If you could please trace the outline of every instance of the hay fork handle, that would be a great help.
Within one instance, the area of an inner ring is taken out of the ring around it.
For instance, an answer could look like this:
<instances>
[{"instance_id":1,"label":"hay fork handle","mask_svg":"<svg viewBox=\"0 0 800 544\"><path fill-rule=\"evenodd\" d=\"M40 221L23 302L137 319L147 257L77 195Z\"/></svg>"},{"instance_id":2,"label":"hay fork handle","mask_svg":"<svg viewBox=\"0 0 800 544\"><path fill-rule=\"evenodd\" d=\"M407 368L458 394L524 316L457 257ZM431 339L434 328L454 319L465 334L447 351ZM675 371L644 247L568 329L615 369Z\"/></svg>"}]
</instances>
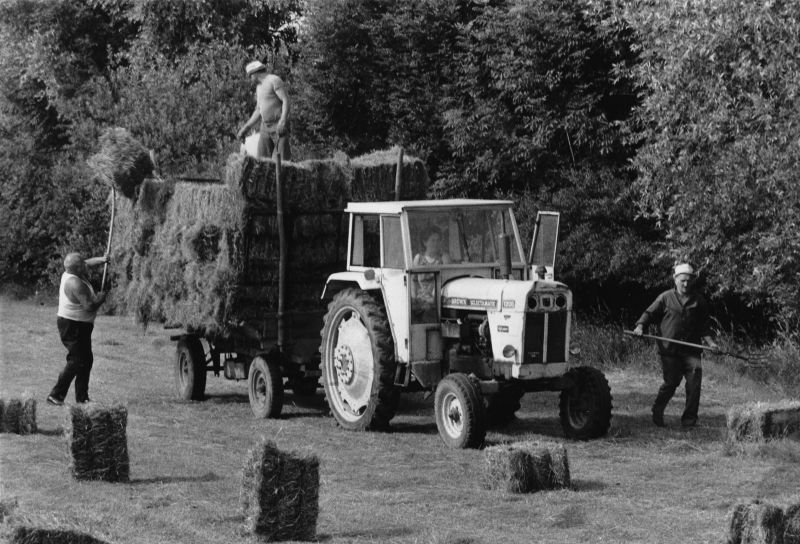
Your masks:
<instances>
[{"instance_id":1,"label":"hay fork handle","mask_svg":"<svg viewBox=\"0 0 800 544\"><path fill-rule=\"evenodd\" d=\"M623 330L624 334L640 338L658 340L669 342L675 344L691 347L708 351L710 351L716 354L726 355L746 361L749 361L749 358L739 354L714 349L708 346L668 338L649 334L636 335L633 331L627 330Z\"/></svg>"},{"instance_id":2,"label":"hay fork handle","mask_svg":"<svg viewBox=\"0 0 800 544\"><path fill-rule=\"evenodd\" d=\"M111 247L115 219L116 197L116 191L114 187L112 187L111 200L111 215L109 227L109 232L107 242L107 246L105 255L109 255ZM104 262L103 274L101 284L101 292L105 289L108 267L108 262Z\"/></svg>"}]
</instances>

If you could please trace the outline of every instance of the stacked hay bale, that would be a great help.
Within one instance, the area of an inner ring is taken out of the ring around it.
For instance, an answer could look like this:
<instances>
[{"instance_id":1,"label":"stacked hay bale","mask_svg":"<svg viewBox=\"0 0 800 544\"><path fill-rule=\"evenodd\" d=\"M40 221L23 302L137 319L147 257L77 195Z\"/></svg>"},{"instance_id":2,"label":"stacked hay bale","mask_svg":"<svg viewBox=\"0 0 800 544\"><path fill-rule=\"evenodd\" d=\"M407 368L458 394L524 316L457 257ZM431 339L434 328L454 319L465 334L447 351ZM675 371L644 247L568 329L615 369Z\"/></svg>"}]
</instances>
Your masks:
<instances>
[{"instance_id":1,"label":"stacked hay bale","mask_svg":"<svg viewBox=\"0 0 800 544\"><path fill-rule=\"evenodd\" d=\"M101 150L87 161L97 177L102 181L115 189L128 198L134 198L137 188L155 169L149 153L125 128L108 128L99 139Z\"/></svg>"},{"instance_id":2,"label":"stacked hay bale","mask_svg":"<svg viewBox=\"0 0 800 544\"><path fill-rule=\"evenodd\" d=\"M233 153L226 164L225 183L172 182L148 179L142 183L136 202L118 196L114 243L112 249L114 295L111 300L119 312L134 313L140 322L158 321L212 334L225 334L235 325L255 323L257 331L265 331L264 323L275 318L278 294L279 246L274 162ZM319 300L328 275L344 269L347 225L342 211L348 201L369 198L388 200L394 199L394 179L388 184L388 171L394 172L397 154L390 152L351 161L342 155L334 159L283 163L282 174L288 244L286 310L322 309ZM424 198L429 181L422 162L410 157L403 160L408 198ZM374 168L386 174L365 174ZM322 323L308 323L318 331ZM291 324L286 329L290 336L295 332Z\"/></svg>"},{"instance_id":3,"label":"stacked hay bale","mask_svg":"<svg viewBox=\"0 0 800 544\"><path fill-rule=\"evenodd\" d=\"M15 528L11 541L12 544L105 544L105 541L96 538L86 533L69 529L62 529L42 528L26 526L20 526Z\"/></svg>"},{"instance_id":4,"label":"stacked hay bale","mask_svg":"<svg viewBox=\"0 0 800 544\"><path fill-rule=\"evenodd\" d=\"M71 406L66 432L71 455L71 472L77 480L102 480L110 482L129 482L129 461L126 430L127 424L127 408L121 405L116 405L108 407L93 403Z\"/></svg>"},{"instance_id":5,"label":"stacked hay bale","mask_svg":"<svg viewBox=\"0 0 800 544\"><path fill-rule=\"evenodd\" d=\"M800 431L800 401L785 400L777 403L767 403L757 402L734 406L727 412L727 439L729 443L744 442L757 442L773 438L779 438L795 432Z\"/></svg>"},{"instance_id":6,"label":"stacked hay bale","mask_svg":"<svg viewBox=\"0 0 800 544\"><path fill-rule=\"evenodd\" d=\"M786 509L784 515L784 525L783 544L800 544L800 504L793 504Z\"/></svg>"},{"instance_id":7,"label":"stacked hay bale","mask_svg":"<svg viewBox=\"0 0 800 544\"><path fill-rule=\"evenodd\" d=\"M303 540L315 540L319 505L319 459L315 456L308 456L280 451L273 442L263 439L249 451L243 469L240 499L248 530L264 541Z\"/></svg>"},{"instance_id":8,"label":"stacked hay bale","mask_svg":"<svg viewBox=\"0 0 800 544\"><path fill-rule=\"evenodd\" d=\"M571 483L567 451L563 444L549 442L528 441L519 443L491 446L484 451L483 486L487 489L498 489L513 493L528 493L537 491L569 488Z\"/></svg>"},{"instance_id":9,"label":"stacked hay bale","mask_svg":"<svg viewBox=\"0 0 800 544\"><path fill-rule=\"evenodd\" d=\"M782 544L785 530L783 510L778 506L756 500L749 503L737 504L731 514L727 544Z\"/></svg>"},{"instance_id":10,"label":"stacked hay bale","mask_svg":"<svg viewBox=\"0 0 800 544\"><path fill-rule=\"evenodd\" d=\"M0 400L0 432L5 433L13 433L23 435L37 433L36 410L36 400L29 395L24 395L21 399Z\"/></svg>"}]
</instances>

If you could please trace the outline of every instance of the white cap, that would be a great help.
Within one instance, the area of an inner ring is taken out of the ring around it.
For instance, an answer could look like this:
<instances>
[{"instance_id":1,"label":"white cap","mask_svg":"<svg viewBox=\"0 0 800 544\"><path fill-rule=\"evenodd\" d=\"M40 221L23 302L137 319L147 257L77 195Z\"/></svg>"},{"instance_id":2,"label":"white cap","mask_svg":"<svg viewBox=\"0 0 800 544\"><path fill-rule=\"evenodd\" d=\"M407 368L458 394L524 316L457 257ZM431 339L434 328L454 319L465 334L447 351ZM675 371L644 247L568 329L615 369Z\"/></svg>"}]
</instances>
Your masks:
<instances>
[{"instance_id":1,"label":"white cap","mask_svg":"<svg viewBox=\"0 0 800 544\"><path fill-rule=\"evenodd\" d=\"M246 71L247 75L251 75L260 71L266 71L266 66L262 63L258 61L253 61L248 63L246 67Z\"/></svg>"},{"instance_id":2,"label":"white cap","mask_svg":"<svg viewBox=\"0 0 800 544\"><path fill-rule=\"evenodd\" d=\"M696 276L694 268L690 264L682 263L684 264L679 264L674 267L674 277L683 274L687 274L692 276Z\"/></svg>"}]
</instances>

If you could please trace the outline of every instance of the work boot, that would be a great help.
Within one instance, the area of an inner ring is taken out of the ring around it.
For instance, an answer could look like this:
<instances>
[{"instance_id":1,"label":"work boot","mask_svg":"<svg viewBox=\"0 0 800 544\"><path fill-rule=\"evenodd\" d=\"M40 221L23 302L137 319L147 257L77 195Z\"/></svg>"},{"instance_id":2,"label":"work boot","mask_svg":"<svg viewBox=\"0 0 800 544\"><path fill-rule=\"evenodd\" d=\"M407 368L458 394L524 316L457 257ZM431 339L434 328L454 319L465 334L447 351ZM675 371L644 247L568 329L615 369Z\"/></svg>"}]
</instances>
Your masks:
<instances>
[{"instance_id":1,"label":"work boot","mask_svg":"<svg viewBox=\"0 0 800 544\"><path fill-rule=\"evenodd\" d=\"M664 427L666 426L664 420L663 411L653 410L652 415L652 420L655 425L659 427Z\"/></svg>"},{"instance_id":2,"label":"work boot","mask_svg":"<svg viewBox=\"0 0 800 544\"><path fill-rule=\"evenodd\" d=\"M64 402L63 400L58 399L55 397L51 395L49 395L46 400L50 404L57 406L63 406Z\"/></svg>"}]
</instances>

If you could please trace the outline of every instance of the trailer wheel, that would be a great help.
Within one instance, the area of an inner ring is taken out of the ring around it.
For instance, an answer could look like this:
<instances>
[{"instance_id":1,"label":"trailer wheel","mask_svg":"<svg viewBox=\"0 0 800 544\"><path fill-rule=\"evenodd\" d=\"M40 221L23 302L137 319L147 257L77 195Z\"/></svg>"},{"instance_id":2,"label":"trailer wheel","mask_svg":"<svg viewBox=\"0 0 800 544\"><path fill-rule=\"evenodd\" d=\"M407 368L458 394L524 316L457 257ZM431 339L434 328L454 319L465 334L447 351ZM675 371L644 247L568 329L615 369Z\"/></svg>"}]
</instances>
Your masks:
<instances>
[{"instance_id":1,"label":"trailer wheel","mask_svg":"<svg viewBox=\"0 0 800 544\"><path fill-rule=\"evenodd\" d=\"M187 335L182 337L178 340L174 367L175 382L180 398L186 400L203 400L206 383L206 359L203 347L199 339L194 336Z\"/></svg>"},{"instance_id":2,"label":"trailer wheel","mask_svg":"<svg viewBox=\"0 0 800 544\"><path fill-rule=\"evenodd\" d=\"M282 409L284 392L280 366L279 362L274 358L267 358L260 356L256 356L251 363L248 375L248 392L251 409L256 418L275 418L279 417Z\"/></svg>"},{"instance_id":3,"label":"trailer wheel","mask_svg":"<svg viewBox=\"0 0 800 544\"><path fill-rule=\"evenodd\" d=\"M400 392L394 387L395 366L393 341L384 309L371 295L358 289L350 288L338 292L329 305L321 335L322 339L320 349L323 380L327 401L338 424L347 430L378 430L385 429L396 412Z\"/></svg>"},{"instance_id":4,"label":"trailer wheel","mask_svg":"<svg viewBox=\"0 0 800 544\"><path fill-rule=\"evenodd\" d=\"M612 397L607 379L600 370L589 367L576 367L567 372L567 376L573 379L575 386L560 393L560 418L563 431L569 439L585 440L602 437L606 434L610 426L612 405Z\"/></svg>"},{"instance_id":5,"label":"trailer wheel","mask_svg":"<svg viewBox=\"0 0 800 544\"><path fill-rule=\"evenodd\" d=\"M447 446L454 448L478 448L483 444L486 432L486 415L481 392L477 384L466 375L462 373L456 373L445 376L439 383L436 389L434 406L436 423L440 436Z\"/></svg>"}]
</instances>

